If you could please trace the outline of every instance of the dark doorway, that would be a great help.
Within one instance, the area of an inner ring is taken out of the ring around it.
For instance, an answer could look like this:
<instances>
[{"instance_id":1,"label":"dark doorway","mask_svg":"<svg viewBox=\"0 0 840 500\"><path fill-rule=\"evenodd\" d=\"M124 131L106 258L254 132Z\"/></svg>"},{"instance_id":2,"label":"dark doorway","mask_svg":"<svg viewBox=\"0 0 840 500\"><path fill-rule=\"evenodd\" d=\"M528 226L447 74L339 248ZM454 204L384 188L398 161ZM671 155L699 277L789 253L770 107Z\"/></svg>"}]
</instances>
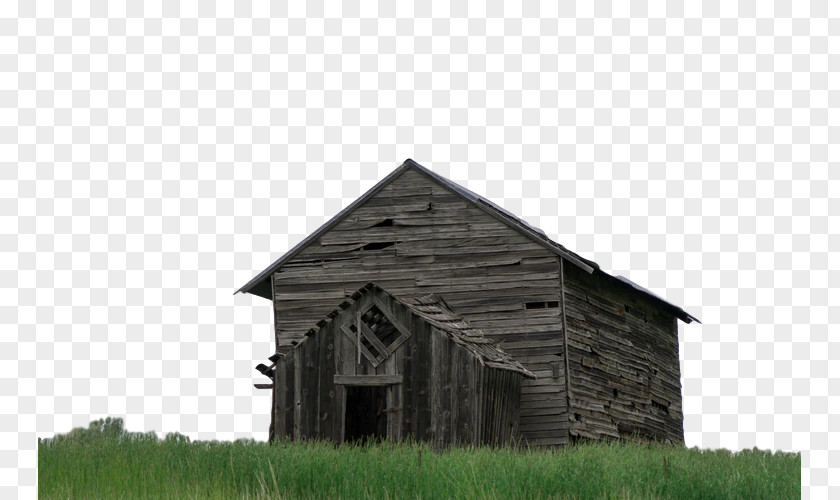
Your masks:
<instances>
[{"instance_id":1,"label":"dark doorway","mask_svg":"<svg viewBox=\"0 0 840 500\"><path fill-rule=\"evenodd\" d=\"M345 442L364 443L369 440L378 441L385 439L387 434L386 391L386 386L346 386Z\"/></svg>"}]
</instances>

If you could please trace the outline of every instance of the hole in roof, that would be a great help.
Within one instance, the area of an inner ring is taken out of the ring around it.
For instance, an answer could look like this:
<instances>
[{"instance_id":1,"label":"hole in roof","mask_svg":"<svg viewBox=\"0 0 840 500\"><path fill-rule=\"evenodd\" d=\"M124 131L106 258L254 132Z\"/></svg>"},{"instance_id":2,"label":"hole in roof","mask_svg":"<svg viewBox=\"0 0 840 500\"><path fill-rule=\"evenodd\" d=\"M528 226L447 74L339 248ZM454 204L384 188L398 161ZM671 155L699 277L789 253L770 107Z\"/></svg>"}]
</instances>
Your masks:
<instances>
[{"instance_id":1,"label":"hole in roof","mask_svg":"<svg viewBox=\"0 0 840 500\"><path fill-rule=\"evenodd\" d=\"M372 242L374 243L369 243L363 246L361 250L377 250L386 249L394 246L396 242Z\"/></svg>"},{"instance_id":2,"label":"hole in roof","mask_svg":"<svg viewBox=\"0 0 840 500\"><path fill-rule=\"evenodd\" d=\"M387 218L377 223L370 227L393 227L394 223L393 219L389 218Z\"/></svg>"}]
</instances>

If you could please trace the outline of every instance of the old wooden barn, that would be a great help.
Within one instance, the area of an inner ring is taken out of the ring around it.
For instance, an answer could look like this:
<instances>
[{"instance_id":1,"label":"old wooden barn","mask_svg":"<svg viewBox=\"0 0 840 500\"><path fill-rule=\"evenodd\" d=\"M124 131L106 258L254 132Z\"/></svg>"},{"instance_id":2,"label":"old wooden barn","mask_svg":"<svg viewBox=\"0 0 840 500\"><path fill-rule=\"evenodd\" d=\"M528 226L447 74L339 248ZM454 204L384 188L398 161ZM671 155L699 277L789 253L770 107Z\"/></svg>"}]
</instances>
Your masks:
<instances>
[{"instance_id":1,"label":"old wooden barn","mask_svg":"<svg viewBox=\"0 0 840 500\"><path fill-rule=\"evenodd\" d=\"M677 321L698 321L694 316L625 278L609 274L490 201L409 160L238 290L273 301L275 353L271 365L258 367L272 382L256 386L272 389L272 424L269 439L321 438L341 442L369 436L426 440L437 444L518 442L533 445L562 445L581 438L637 437L683 443L683 433Z\"/></svg>"}]
</instances>

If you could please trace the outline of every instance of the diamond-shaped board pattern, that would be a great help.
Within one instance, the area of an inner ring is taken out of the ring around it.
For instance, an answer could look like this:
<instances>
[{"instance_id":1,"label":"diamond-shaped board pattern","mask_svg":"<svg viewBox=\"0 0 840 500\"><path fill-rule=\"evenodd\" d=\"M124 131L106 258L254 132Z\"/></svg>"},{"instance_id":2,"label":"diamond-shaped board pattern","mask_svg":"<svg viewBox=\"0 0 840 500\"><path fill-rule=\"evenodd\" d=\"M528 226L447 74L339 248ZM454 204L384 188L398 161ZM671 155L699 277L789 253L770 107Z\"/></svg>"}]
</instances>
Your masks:
<instances>
[{"instance_id":1,"label":"diamond-shaped board pattern","mask_svg":"<svg viewBox=\"0 0 840 500\"><path fill-rule=\"evenodd\" d=\"M398 323L392 315L385 312L383 307L373 303L362 312L342 325L342 331L356 343L361 353L370 361L373 366L377 366L395 351L409 335L408 331Z\"/></svg>"},{"instance_id":2,"label":"diamond-shaped board pattern","mask_svg":"<svg viewBox=\"0 0 840 500\"><path fill-rule=\"evenodd\" d=\"M388 347L400 337L400 332L377 306L373 305L361 316L361 320L370 330L373 334L383 345Z\"/></svg>"}]
</instances>

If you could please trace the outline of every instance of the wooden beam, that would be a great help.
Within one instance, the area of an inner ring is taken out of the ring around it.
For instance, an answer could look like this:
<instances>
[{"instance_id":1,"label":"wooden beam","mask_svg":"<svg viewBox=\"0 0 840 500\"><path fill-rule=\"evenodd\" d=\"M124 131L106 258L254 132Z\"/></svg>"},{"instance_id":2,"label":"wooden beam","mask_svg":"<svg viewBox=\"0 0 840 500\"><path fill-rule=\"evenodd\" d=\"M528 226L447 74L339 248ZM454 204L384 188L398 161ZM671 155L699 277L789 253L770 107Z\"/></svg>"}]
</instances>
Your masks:
<instances>
[{"instance_id":1,"label":"wooden beam","mask_svg":"<svg viewBox=\"0 0 840 500\"><path fill-rule=\"evenodd\" d=\"M563 344L564 354L563 359L565 370L565 386L567 409L571 411L571 398L572 400L569 360L569 344L567 324L566 311L564 261L560 257L559 261L560 267L560 291L563 334Z\"/></svg>"},{"instance_id":2,"label":"wooden beam","mask_svg":"<svg viewBox=\"0 0 840 500\"><path fill-rule=\"evenodd\" d=\"M254 384L254 387L258 389L271 389L275 386L272 384Z\"/></svg>"},{"instance_id":3,"label":"wooden beam","mask_svg":"<svg viewBox=\"0 0 840 500\"><path fill-rule=\"evenodd\" d=\"M369 386L378 386L400 384L403 382L403 375L334 375L334 383L338 385Z\"/></svg>"}]
</instances>

